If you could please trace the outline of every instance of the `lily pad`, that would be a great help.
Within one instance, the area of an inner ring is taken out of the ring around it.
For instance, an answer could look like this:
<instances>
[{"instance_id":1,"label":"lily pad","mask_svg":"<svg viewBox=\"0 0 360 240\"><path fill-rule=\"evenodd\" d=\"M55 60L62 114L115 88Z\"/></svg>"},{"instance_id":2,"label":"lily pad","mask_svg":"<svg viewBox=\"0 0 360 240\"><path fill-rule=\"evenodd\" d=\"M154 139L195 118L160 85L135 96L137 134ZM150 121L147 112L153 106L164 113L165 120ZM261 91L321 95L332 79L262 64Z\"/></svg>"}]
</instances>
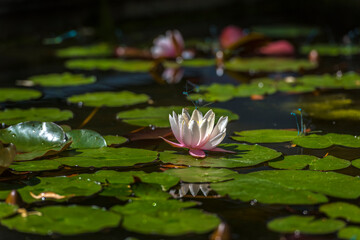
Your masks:
<instances>
[{"instance_id":1,"label":"lily pad","mask_svg":"<svg viewBox=\"0 0 360 240\"><path fill-rule=\"evenodd\" d=\"M254 166L261 163L280 157L281 153L269 148L258 145L234 144L221 144L220 147L229 150L236 152L235 154L228 153L224 154L211 155L211 152L207 157L203 159L195 159L186 153L186 155L173 151L166 151L160 153L160 160L164 163L169 163L177 165L183 165L197 167L221 167L230 168L243 167Z\"/></svg>"},{"instance_id":2,"label":"lily pad","mask_svg":"<svg viewBox=\"0 0 360 240\"><path fill-rule=\"evenodd\" d=\"M349 227L342 228L338 233L338 238L344 239L353 240L359 239L360 235L360 227L354 226L347 226Z\"/></svg>"},{"instance_id":3,"label":"lily pad","mask_svg":"<svg viewBox=\"0 0 360 240\"><path fill-rule=\"evenodd\" d=\"M351 162L343 159L337 158L333 156L327 156L323 158L318 158L314 156L306 155L294 155L290 156L285 156L283 160L269 162L269 166L280 169L302 169L308 166L310 170L319 170L324 171L333 170L337 170L345 168L351 165Z\"/></svg>"},{"instance_id":4,"label":"lily pad","mask_svg":"<svg viewBox=\"0 0 360 240\"><path fill-rule=\"evenodd\" d=\"M18 172L25 171L30 171L28 172L37 171L44 171L55 170L59 168L62 164L54 159L55 160L44 160L24 161L18 161L11 164L9 168L15 171L20 171Z\"/></svg>"},{"instance_id":5,"label":"lily pad","mask_svg":"<svg viewBox=\"0 0 360 240\"><path fill-rule=\"evenodd\" d=\"M182 181L194 183L195 182L218 182L232 179L239 173L226 169L204 168L190 167L189 168L179 169L170 169L165 171L165 173L170 175L173 176L179 177Z\"/></svg>"},{"instance_id":6,"label":"lily pad","mask_svg":"<svg viewBox=\"0 0 360 240\"><path fill-rule=\"evenodd\" d=\"M119 112L116 117L121 119L125 122L133 125L142 126L147 126L166 127L170 127L169 119L169 115L174 111L177 113L181 113L183 108L189 109L189 111L193 111L194 107L169 106L167 107L148 107L144 109L135 109L127 111ZM222 116L228 116L229 121L236 120L238 119L238 115L228 110L224 109L216 108L212 108L216 116L216 121ZM210 108L200 108L201 112L206 112L211 109Z\"/></svg>"},{"instance_id":7,"label":"lily pad","mask_svg":"<svg viewBox=\"0 0 360 240\"><path fill-rule=\"evenodd\" d=\"M1 88L0 91L0 102L11 101L22 101L26 100L35 99L41 97L42 93L39 91L33 89L15 88Z\"/></svg>"},{"instance_id":8,"label":"lily pad","mask_svg":"<svg viewBox=\"0 0 360 240\"><path fill-rule=\"evenodd\" d=\"M212 189L222 195L228 195L234 199L239 199L243 201L250 201L256 199L258 202L270 204L310 204L323 203L329 201L325 195L335 197L349 199L357 199L360 195L360 179L358 178L333 172L306 171L300 170L273 170L271 171L260 171L247 174L240 174L231 181L211 184Z\"/></svg>"},{"instance_id":9,"label":"lily pad","mask_svg":"<svg viewBox=\"0 0 360 240\"><path fill-rule=\"evenodd\" d=\"M260 130L252 130L237 132L234 133L239 136L232 137L234 140L242 142L259 143L275 143L288 142L292 141L294 145L295 144L302 147L307 148L321 149L330 147L336 145L353 148L360 148L360 137L344 134L340 134L330 133L323 135L314 134L304 135L300 134L299 136L297 131L289 130L263 129Z\"/></svg>"},{"instance_id":10,"label":"lily pad","mask_svg":"<svg viewBox=\"0 0 360 240\"><path fill-rule=\"evenodd\" d=\"M198 58L194 59L190 59L182 61L180 64L175 62L166 61L164 65L166 66L164 67L171 67L171 68L175 67L179 67L179 65L185 67L205 67L214 66L215 64L215 60L211 58L210 59L202 58Z\"/></svg>"},{"instance_id":11,"label":"lily pad","mask_svg":"<svg viewBox=\"0 0 360 240\"><path fill-rule=\"evenodd\" d=\"M360 169L360 159L355 159L357 160L354 160L350 163L352 163L352 167L353 166Z\"/></svg>"},{"instance_id":12,"label":"lily pad","mask_svg":"<svg viewBox=\"0 0 360 240\"><path fill-rule=\"evenodd\" d=\"M3 217L7 217L15 213L16 213L16 212L18 208L16 205L13 205L2 202L0 202L0 219L5 218Z\"/></svg>"},{"instance_id":13,"label":"lily pad","mask_svg":"<svg viewBox=\"0 0 360 240\"><path fill-rule=\"evenodd\" d=\"M105 43L101 43L99 44L87 46L74 46L57 50L56 53L57 56L63 58L87 57L93 57L97 56L101 57L110 56L112 55L114 51L113 47Z\"/></svg>"},{"instance_id":14,"label":"lily pad","mask_svg":"<svg viewBox=\"0 0 360 240\"><path fill-rule=\"evenodd\" d=\"M258 32L270 37L279 38L291 38L304 37L313 34L315 35L319 33L319 29L313 27L301 26L280 25L271 25L267 26L256 26L252 27L253 32Z\"/></svg>"},{"instance_id":15,"label":"lily pad","mask_svg":"<svg viewBox=\"0 0 360 240\"><path fill-rule=\"evenodd\" d=\"M154 162L157 158L158 152L148 150L131 148L115 148L106 147L99 149L86 149L78 150L78 154L76 156L59 158L56 160L65 165L71 166L88 167L94 167L98 168L105 167L111 167L132 166L136 164Z\"/></svg>"},{"instance_id":16,"label":"lily pad","mask_svg":"<svg viewBox=\"0 0 360 240\"><path fill-rule=\"evenodd\" d=\"M61 110L57 108L32 108L28 109L5 109L4 111L0 111L0 122L9 125L15 124L27 121L33 121L52 122L65 121L73 118L73 113L68 110Z\"/></svg>"},{"instance_id":17,"label":"lily pad","mask_svg":"<svg viewBox=\"0 0 360 240\"><path fill-rule=\"evenodd\" d=\"M129 140L126 138L121 136L107 135L108 136L103 136L104 140L105 138L106 143L108 146L115 145L119 145L127 142Z\"/></svg>"},{"instance_id":18,"label":"lily pad","mask_svg":"<svg viewBox=\"0 0 360 240\"><path fill-rule=\"evenodd\" d=\"M360 223L360 208L357 206L349 203L343 202L334 202L336 203L331 203L323 205L320 207L319 211L325 213L328 217L333 218L341 218L345 219L350 222L355 223Z\"/></svg>"},{"instance_id":19,"label":"lily pad","mask_svg":"<svg viewBox=\"0 0 360 240\"><path fill-rule=\"evenodd\" d=\"M51 155L55 154L63 150L69 145L66 135L62 128L54 123L48 122L26 122L11 126L5 129L0 129L0 140L4 143L12 143L16 145L17 151L23 153L16 156L16 160L30 160L40 156Z\"/></svg>"},{"instance_id":20,"label":"lily pad","mask_svg":"<svg viewBox=\"0 0 360 240\"><path fill-rule=\"evenodd\" d=\"M57 74L39 75L30 77L29 79L32 83L36 85L40 85L46 87L55 87L70 86L74 86L88 84L93 83L96 81L96 77L93 76L87 77L81 74L73 74L66 72L65 73Z\"/></svg>"},{"instance_id":21,"label":"lily pad","mask_svg":"<svg viewBox=\"0 0 360 240\"><path fill-rule=\"evenodd\" d=\"M346 225L343 221L331 219L321 218L323 219L317 219L313 216L299 216L293 215L295 216L291 216L275 219L268 223L268 228L273 231L284 233L292 233L296 232L304 234L327 234L335 232L342 228Z\"/></svg>"},{"instance_id":22,"label":"lily pad","mask_svg":"<svg viewBox=\"0 0 360 240\"><path fill-rule=\"evenodd\" d=\"M39 214L29 215L25 217L18 215L15 217L1 220L1 224L7 227L21 232L44 235L49 235L56 233L63 235L72 235L77 234L97 232L105 228L114 228L118 226L122 217L119 215L94 206L74 206L49 206L41 208L35 208L34 211L39 212Z\"/></svg>"},{"instance_id":23,"label":"lily pad","mask_svg":"<svg viewBox=\"0 0 360 240\"><path fill-rule=\"evenodd\" d=\"M174 200L156 200L158 201L150 200L139 200L123 206L116 206L110 209L113 211L121 214L124 219L122 226L127 230L134 232L145 234L152 234L170 236L177 236L192 233L203 234L211 231L220 223L219 219L214 215L205 213L198 209L182 209L195 205L191 202L182 202Z\"/></svg>"},{"instance_id":24,"label":"lily pad","mask_svg":"<svg viewBox=\"0 0 360 240\"><path fill-rule=\"evenodd\" d=\"M154 64L152 61L140 60L132 60L110 59L75 59L73 60L69 60L65 62L65 66L70 69L91 70L113 70L125 72L148 72L152 68Z\"/></svg>"},{"instance_id":25,"label":"lily pad","mask_svg":"<svg viewBox=\"0 0 360 240\"><path fill-rule=\"evenodd\" d=\"M149 100L149 96L145 94L138 94L128 91L124 91L120 92L100 92L88 93L77 95L72 96L68 98L68 101L72 103L82 103L86 106L98 107L105 106L112 107L116 107L129 106L141 103L145 103Z\"/></svg>"},{"instance_id":26,"label":"lily pad","mask_svg":"<svg viewBox=\"0 0 360 240\"><path fill-rule=\"evenodd\" d=\"M86 129L78 129L76 130L72 130L66 133L67 137L72 140L72 144L70 146L73 148L81 149L94 148L100 148L108 146L104 138L98 133L94 131Z\"/></svg>"},{"instance_id":27,"label":"lily pad","mask_svg":"<svg viewBox=\"0 0 360 240\"><path fill-rule=\"evenodd\" d=\"M72 197L83 196L90 196L100 191L101 189L101 185L94 181L88 181L85 179L80 179L77 177L62 177L41 177L34 179L26 184L29 184L16 190L20 193L23 200L28 203L45 200L46 199L48 200L65 201ZM60 197L42 197L40 193L53 193L58 195ZM6 196L11 190L0 190L0 196L2 197ZM0 185L0 189L2 188Z\"/></svg>"},{"instance_id":28,"label":"lily pad","mask_svg":"<svg viewBox=\"0 0 360 240\"><path fill-rule=\"evenodd\" d=\"M312 50L316 50L320 56L332 56L347 55L345 56L359 54L360 52L360 46L352 45L345 45L327 44L325 43L323 44L305 45L300 48L300 52L303 54L309 54Z\"/></svg>"},{"instance_id":29,"label":"lily pad","mask_svg":"<svg viewBox=\"0 0 360 240\"><path fill-rule=\"evenodd\" d=\"M256 57L252 58L234 58L229 61L225 63L225 68L228 70L246 72L250 71L253 72L263 71L267 72L271 72L298 71L301 69L307 70L316 68L318 64L308 61L309 60L297 59L273 58L259 58Z\"/></svg>"}]
</instances>

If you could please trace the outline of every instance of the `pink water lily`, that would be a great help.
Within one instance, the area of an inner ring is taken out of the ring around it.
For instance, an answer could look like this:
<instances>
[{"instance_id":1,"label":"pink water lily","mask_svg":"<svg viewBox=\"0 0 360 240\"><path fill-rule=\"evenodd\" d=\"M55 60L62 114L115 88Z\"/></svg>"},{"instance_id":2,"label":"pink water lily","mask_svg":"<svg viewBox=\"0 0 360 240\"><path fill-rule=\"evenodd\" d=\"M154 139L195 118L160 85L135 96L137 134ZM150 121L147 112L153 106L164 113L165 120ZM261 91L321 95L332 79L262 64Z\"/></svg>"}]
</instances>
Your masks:
<instances>
[{"instance_id":1,"label":"pink water lily","mask_svg":"<svg viewBox=\"0 0 360 240\"><path fill-rule=\"evenodd\" d=\"M216 125L214 127L215 120L215 116L214 111L210 110L203 116L199 110L195 109L190 118L190 115L186 109L182 109L182 114L177 115L174 111L172 116L169 114L169 119L172 131L175 137L179 143L176 143L163 138L166 142L175 147L188 148L190 153L193 157L202 158L206 156L204 150L212 151L227 152L233 153L234 152L215 147L220 144L226 135L226 126L228 122L228 117L220 117Z\"/></svg>"},{"instance_id":2,"label":"pink water lily","mask_svg":"<svg viewBox=\"0 0 360 240\"><path fill-rule=\"evenodd\" d=\"M182 53L184 49L184 42L183 38L181 34L178 30L169 31L171 30L167 31L165 36L161 35L154 39L154 45L151 49L152 56L155 58L175 58L181 56Z\"/></svg>"}]
</instances>

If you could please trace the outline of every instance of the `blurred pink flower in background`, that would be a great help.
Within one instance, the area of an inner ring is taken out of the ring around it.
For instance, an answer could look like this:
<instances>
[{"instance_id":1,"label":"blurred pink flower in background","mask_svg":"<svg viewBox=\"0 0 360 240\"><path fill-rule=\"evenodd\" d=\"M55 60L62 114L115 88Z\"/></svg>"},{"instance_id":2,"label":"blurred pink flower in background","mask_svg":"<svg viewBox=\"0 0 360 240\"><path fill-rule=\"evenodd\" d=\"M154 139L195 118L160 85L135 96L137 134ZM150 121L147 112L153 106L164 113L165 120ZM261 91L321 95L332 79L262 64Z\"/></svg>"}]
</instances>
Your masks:
<instances>
[{"instance_id":1,"label":"blurred pink flower in background","mask_svg":"<svg viewBox=\"0 0 360 240\"><path fill-rule=\"evenodd\" d=\"M182 52L184 49L184 42L183 38L181 34L178 30L168 30L165 36L161 35L154 39L153 43L154 43L153 47L151 49L152 56L155 58L175 58L181 56Z\"/></svg>"},{"instance_id":2,"label":"blurred pink flower in background","mask_svg":"<svg viewBox=\"0 0 360 240\"><path fill-rule=\"evenodd\" d=\"M260 54L267 55L293 55L295 52L295 50L292 44L289 42L285 40L281 40L277 41L271 42L265 46L260 48L259 51Z\"/></svg>"},{"instance_id":3,"label":"blurred pink flower in background","mask_svg":"<svg viewBox=\"0 0 360 240\"><path fill-rule=\"evenodd\" d=\"M162 78L169 84L175 84L180 82L184 75L184 70L181 68L166 68L162 74Z\"/></svg>"},{"instance_id":4,"label":"blurred pink flower in background","mask_svg":"<svg viewBox=\"0 0 360 240\"><path fill-rule=\"evenodd\" d=\"M233 25L229 25L223 29L220 35L219 40L220 44L223 49L226 49L230 47L235 43L237 42L246 35L242 29L238 27Z\"/></svg>"}]
</instances>

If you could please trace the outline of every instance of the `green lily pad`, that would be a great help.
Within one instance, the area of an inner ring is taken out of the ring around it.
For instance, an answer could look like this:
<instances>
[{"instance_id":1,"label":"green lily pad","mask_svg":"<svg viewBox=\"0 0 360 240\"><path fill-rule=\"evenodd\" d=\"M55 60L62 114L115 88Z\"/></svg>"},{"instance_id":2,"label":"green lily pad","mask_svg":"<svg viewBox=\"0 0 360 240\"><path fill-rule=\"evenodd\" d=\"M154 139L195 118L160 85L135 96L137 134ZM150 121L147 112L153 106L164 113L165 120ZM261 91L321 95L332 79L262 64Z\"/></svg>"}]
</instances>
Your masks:
<instances>
[{"instance_id":1,"label":"green lily pad","mask_svg":"<svg viewBox=\"0 0 360 240\"><path fill-rule=\"evenodd\" d=\"M101 57L110 56L114 53L114 48L111 46L105 43L101 43L99 44L87 46L75 46L56 50L56 54L57 56L63 58L87 57Z\"/></svg>"},{"instance_id":2,"label":"green lily pad","mask_svg":"<svg viewBox=\"0 0 360 240\"><path fill-rule=\"evenodd\" d=\"M154 162L157 158L158 152L148 150L131 148L115 148L106 147L99 149L86 149L78 150L78 154L76 156L59 158L57 160L63 164L69 166L90 167L94 167L98 168L105 167L111 167L132 166L136 164Z\"/></svg>"},{"instance_id":3,"label":"green lily pad","mask_svg":"<svg viewBox=\"0 0 360 240\"><path fill-rule=\"evenodd\" d=\"M196 58L194 59L190 59L182 61L179 65L179 63L167 61L164 63L165 67L172 67L172 68L181 66L186 67L205 67L214 66L215 64L215 60L211 58L210 59L202 58Z\"/></svg>"},{"instance_id":4,"label":"green lily pad","mask_svg":"<svg viewBox=\"0 0 360 240\"><path fill-rule=\"evenodd\" d=\"M353 166L360 169L360 159L355 159L357 160L354 160L350 163L352 163L352 167Z\"/></svg>"},{"instance_id":5,"label":"green lily pad","mask_svg":"<svg viewBox=\"0 0 360 240\"><path fill-rule=\"evenodd\" d=\"M198 209L182 209L195 205L191 202L182 202L174 200L138 200L124 206L116 206L110 209L113 211L121 214L124 219L122 227L129 231L145 234L152 234L170 236L175 236L193 233L202 234L207 233L216 228L220 221L215 215L205 213Z\"/></svg>"},{"instance_id":6,"label":"green lily pad","mask_svg":"<svg viewBox=\"0 0 360 240\"><path fill-rule=\"evenodd\" d=\"M70 86L74 86L88 84L93 83L96 81L96 77L93 76L87 77L81 74L73 74L66 72L64 73L59 74L55 74L39 75L30 77L29 79L32 83L36 85L40 85L46 87L55 87Z\"/></svg>"},{"instance_id":7,"label":"green lily pad","mask_svg":"<svg viewBox=\"0 0 360 240\"><path fill-rule=\"evenodd\" d=\"M15 88L1 88L0 91L0 102L11 101L22 101L26 100L35 99L41 97L42 93L39 91L33 89Z\"/></svg>"},{"instance_id":8,"label":"green lily pad","mask_svg":"<svg viewBox=\"0 0 360 240\"><path fill-rule=\"evenodd\" d=\"M305 54L309 54L312 50L316 50L320 56L333 56L346 55L346 56L358 54L360 53L360 46L352 45L345 45L327 44L326 43L322 44L306 45L300 47L300 53Z\"/></svg>"},{"instance_id":9,"label":"green lily pad","mask_svg":"<svg viewBox=\"0 0 360 240\"><path fill-rule=\"evenodd\" d=\"M128 91L123 91L121 92L100 92L88 93L77 95L72 96L68 98L68 101L72 103L82 103L86 106L98 107L105 106L112 107L116 107L129 106L141 103L145 103L149 100L149 96L145 94L136 94L132 92Z\"/></svg>"},{"instance_id":10,"label":"green lily pad","mask_svg":"<svg viewBox=\"0 0 360 240\"><path fill-rule=\"evenodd\" d=\"M227 153L223 154L211 155L211 151L206 158L202 159L196 159L191 156L187 154L186 155L178 153L174 151L166 151L160 153L160 160L164 163L169 163L177 165L184 165L196 167L221 167L230 168L243 167L254 166L261 163L280 157L281 153L269 148L258 145L234 144L222 144L218 146L220 147L235 152L235 154Z\"/></svg>"},{"instance_id":11,"label":"green lily pad","mask_svg":"<svg viewBox=\"0 0 360 240\"><path fill-rule=\"evenodd\" d=\"M278 25L277 25L272 25L268 26L256 26L252 27L253 32L258 32L270 37L279 38L291 38L304 37L309 35L310 34L317 34L319 33L319 29L313 27L301 26Z\"/></svg>"},{"instance_id":12,"label":"green lily pad","mask_svg":"<svg viewBox=\"0 0 360 240\"><path fill-rule=\"evenodd\" d=\"M107 135L108 136L103 136L104 140L105 138L106 143L108 146L115 145L119 145L127 142L129 140L126 138L121 136Z\"/></svg>"},{"instance_id":13,"label":"green lily pad","mask_svg":"<svg viewBox=\"0 0 360 240\"><path fill-rule=\"evenodd\" d=\"M100 170L93 174L83 174L79 175L79 178L103 183L107 182L111 184L129 184L134 182L133 176L135 176L141 179L142 182L151 183L155 183L161 185L164 190L166 191L179 182L179 177L170 175L160 172L146 173L142 171L133 171L121 172L109 170Z\"/></svg>"},{"instance_id":14,"label":"green lily pad","mask_svg":"<svg viewBox=\"0 0 360 240\"><path fill-rule=\"evenodd\" d=\"M170 198L172 196L167 192L163 191L161 185L154 183L148 183L140 182L138 183L132 184L132 186L131 187L135 195L135 197L131 197L132 200L151 200L155 201L160 200L165 200Z\"/></svg>"},{"instance_id":15,"label":"green lily pad","mask_svg":"<svg viewBox=\"0 0 360 240\"><path fill-rule=\"evenodd\" d=\"M356 223L360 223L360 208L357 206L349 203L343 202L334 202L336 203L331 203L323 205L320 207L319 211L325 213L328 217L333 218L343 218L350 222Z\"/></svg>"},{"instance_id":16,"label":"green lily pad","mask_svg":"<svg viewBox=\"0 0 360 240\"><path fill-rule=\"evenodd\" d=\"M178 169L170 169L164 172L167 174L178 177L183 181L186 182L192 182L190 183L199 182L217 182L229 180L234 178L235 175L238 175L238 173L231 170L225 169L206 168L188 167L190 168Z\"/></svg>"},{"instance_id":17,"label":"green lily pad","mask_svg":"<svg viewBox=\"0 0 360 240\"><path fill-rule=\"evenodd\" d=\"M234 133L239 136L232 137L234 140L242 142L259 143L275 143L288 142L292 141L293 144L306 148L322 149L330 147L336 145L353 148L360 148L360 137L344 134L340 134L330 133L323 135L312 134L308 135L298 135L297 131L289 130L263 129L260 130L252 130L237 132Z\"/></svg>"},{"instance_id":18,"label":"green lily pad","mask_svg":"<svg viewBox=\"0 0 360 240\"><path fill-rule=\"evenodd\" d=\"M5 109L4 111L0 111L0 122L9 125L15 124L27 121L33 121L52 122L65 121L73 118L73 113L68 110L61 110L57 108L32 108L28 109Z\"/></svg>"},{"instance_id":19,"label":"green lily pad","mask_svg":"<svg viewBox=\"0 0 360 240\"><path fill-rule=\"evenodd\" d=\"M189 109L189 111L193 111L195 107L169 106L167 107L148 107L144 109L135 109L127 111L119 112L116 117L121 119L125 122L133 125L142 126L150 126L150 125L158 127L170 127L169 119L169 115L174 111L179 114L181 113L183 108ZM222 116L228 116L229 121L236 120L238 119L238 115L228 110L224 109L216 108L212 108L216 116L216 121ZM203 107L199 110L204 113L211 109Z\"/></svg>"},{"instance_id":20,"label":"green lily pad","mask_svg":"<svg viewBox=\"0 0 360 240\"><path fill-rule=\"evenodd\" d=\"M305 70L317 68L317 64L307 60L297 59L273 58L259 58L255 57L253 58L234 58L229 61L225 63L225 67L227 70L238 71L246 72L251 71L279 72L290 71L298 71L301 69L305 69Z\"/></svg>"},{"instance_id":21,"label":"green lily pad","mask_svg":"<svg viewBox=\"0 0 360 240\"><path fill-rule=\"evenodd\" d=\"M325 195L335 197L349 199L357 199L360 195L360 179L358 178L333 172L306 171L300 170L274 170L272 171L260 171L247 174L240 174L231 181L211 184L212 189L222 195L228 195L234 199L239 199L243 201L248 201L255 200L262 203L273 204L310 204L323 203L329 201Z\"/></svg>"},{"instance_id":22,"label":"green lily pad","mask_svg":"<svg viewBox=\"0 0 360 240\"><path fill-rule=\"evenodd\" d=\"M148 72L152 68L154 64L152 61L140 60L133 60L111 59L75 59L73 60L69 60L65 62L65 66L70 69L91 70L113 70L125 72Z\"/></svg>"},{"instance_id":23,"label":"green lily pad","mask_svg":"<svg viewBox=\"0 0 360 240\"><path fill-rule=\"evenodd\" d=\"M354 226L349 226L344 228L343 228L339 230L338 234L338 238L343 239L354 240L359 239L360 235L360 227Z\"/></svg>"},{"instance_id":24,"label":"green lily pad","mask_svg":"<svg viewBox=\"0 0 360 240\"><path fill-rule=\"evenodd\" d=\"M70 146L73 148L81 149L94 148L100 148L108 146L104 138L98 133L92 130L82 129L78 129L76 130L72 130L66 133L67 136L72 140L72 144Z\"/></svg>"},{"instance_id":25,"label":"green lily pad","mask_svg":"<svg viewBox=\"0 0 360 240\"><path fill-rule=\"evenodd\" d=\"M21 232L44 235L49 235L55 233L63 235L72 235L77 234L97 232L105 228L114 228L118 226L121 220L121 216L112 212L93 206L49 206L33 209L41 214L30 215L26 217L22 217L18 215L15 217L1 220L1 224L7 227Z\"/></svg>"},{"instance_id":26,"label":"green lily pad","mask_svg":"<svg viewBox=\"0 0 360 240\"><path fill-rule=\"evenodd\" d=\"M116 183L114 184L110 184L103 187L103 191L98 194L102 196L112 197L116 197L120 199L121 200L128 200L129 197L132 192L132 191L129 184L120 183Z\"/></svg>"},{"instance_id":27,"label":"green lily pad","mask_svg":"<svg viewBox=\"0 0 360 240\"><path fill-rule=\"evenodd\" d=\"M11 126L5 129L0 129L0 140L4 143L11 143L15 144L18 152L22 152L22 154L18 154L15 159L18 160L30 160L40 156L51 155L55 154L65 149L70 143L67 139L66 135L62 128L54 123L48 122L25 122L15 125Z\"/></svg>"},{"instance_id":28,"label":"green lily pad","mask_svg":"<svg viewBox=\"0 0 360 240\"><path fill-rule=\"evenodd\" d=\"M292 233L296 232L304 234L327 234L335 232L342 228L346 225L343 221L331 219L321 218L323 219L317 219L313 216L299 216L293 215L295 216L291 216L275 219L268 223L268 228L273 231L284 233Z\"/></svg>"},{"instance_id":29,"label":"green lily pad","mask_svg":"<svg viewBox=\"0 0 360 240\"><path fill-rule=\"evenodd\" d=\"M345 168L351 165L351 162L343 159L337 158L333 156L327 156L323 158L318 158L314 156L306 155L294 155L290 156L285 156L283 160L269 162L269 166L280 169L302 169L308 166L310 170L319 170L324 171L333 170L337 170Z\"/></svg>"},{"instance_id":30,"label":"green lily pad","mask_svg":"<svg viewBox=\"0 0 360 240\"><path fill-rule=\"evenodd\" d=\"M20 171L18 172L25 171L44 171L55 170L59 168L62 164L54 159L52 160L40 160L28 161L24 161L18 162L20 161L14 162L12 163L9 168L15 171Z\"/></svg>"},{"instance_id":31,"label":"green lily pad","mask_svg":"<svg viewBox=\"0 0 360 240\"><path fill-rule=\"evenodd\" d=\"M21 196L24 201L29 203L44 200L40 197L36 198L32 197L31 193L36 196L38 196L42 193L47 192L55 193L63 197L59 199L51 198L52 197L46 198L48 200L65 201L72 197L83 196L90 196L100 191L101 189L101 185L94 181L88 181L84 179L80 179L77 177L67 177L40 177L35 179L31 182L29 182L27 186L17 189ZM9 194L11 190L0 190L0 196L1 198L5 197ZM1 185L0 189L2 189Z\"/></svg>"},{"instance_id":32,"label":"green lily pad","mask_svg":"<svg viewBox=\"0 0 360 240\"><path fill-rule=\"evenodd\" d=\"M15 205L8 204L3 202L0 202L0 219L5 218L3 217L7 217L17 212L18 207Z\"/></svg>"}]
</instances>

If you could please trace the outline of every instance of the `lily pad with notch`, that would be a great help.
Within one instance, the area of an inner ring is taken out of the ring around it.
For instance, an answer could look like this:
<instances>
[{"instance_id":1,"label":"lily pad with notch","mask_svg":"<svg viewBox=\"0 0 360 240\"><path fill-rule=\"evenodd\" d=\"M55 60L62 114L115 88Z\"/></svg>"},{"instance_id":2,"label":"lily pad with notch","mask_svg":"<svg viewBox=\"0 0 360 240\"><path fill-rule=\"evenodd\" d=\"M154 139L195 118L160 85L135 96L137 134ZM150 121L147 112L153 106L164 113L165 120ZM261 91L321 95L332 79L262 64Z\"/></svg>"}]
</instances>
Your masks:
<instances>
[{"instance_id":1,"label":"lily pad with notch","mask_svg":"<svg viewBox=\"0 0 360 240\"><path fill-rule=\"evenodd\" d=\"M68 132L66 132L67 137L72 140L72 145L71 143L70 147L78 149L103 148L102 147L107 147L107 144L104 138L98 133L92 130L84 129L75 129L77 130L72 130Z\"/></svg>"},{"instance_id":2,"label":"lily pad with notch","mask_svg":"<svg viewBox=\"0 0 360 240\"><path fill-rule=\"evenodd\" d=\"M342 218L346 220L347 221L354 223L360 223L360 208L356 205L344 202L333 202L335 203L331 203L323 205L319 208L319 211L325 213L328 217L333 218Z\"/></svg>"},{"instance_id":3,"label":"lily pad with notch","mask_svg":"<svg viewBox=\"0 0 360 240\"><path fill-rule=\"evenodd\" d=\"M356 226L347 226L347 227L340 229L337 235L339 239L346 239L351 240L358 239L360 236L360 227Z\"/></svg>"},{"instance_id":4,"label":"lily pad with notch","mask_svg":"<svg viewBox=\"0 0 360 240\"><path fill-rule=\"evenodd\" d=\"M19 101L23 101L32 99L36 99L42 96L42 94L40 91L32 89L18 88L1 88L0 91L0 102L10 101L14 102Z\"/></svg>"},{"instance_id":5,"label":"lily pad with notch","mask_svg":"<svg viewBox=\"0 0 360 240\"><path fill-rule=\"evenodd\" d=\"M102 137L105 139L106 143L108 146L115 145L120 145L125 143L129 141L127 138L120 136L111 135L107 135Z\"/></svg>"}]
</instances>

